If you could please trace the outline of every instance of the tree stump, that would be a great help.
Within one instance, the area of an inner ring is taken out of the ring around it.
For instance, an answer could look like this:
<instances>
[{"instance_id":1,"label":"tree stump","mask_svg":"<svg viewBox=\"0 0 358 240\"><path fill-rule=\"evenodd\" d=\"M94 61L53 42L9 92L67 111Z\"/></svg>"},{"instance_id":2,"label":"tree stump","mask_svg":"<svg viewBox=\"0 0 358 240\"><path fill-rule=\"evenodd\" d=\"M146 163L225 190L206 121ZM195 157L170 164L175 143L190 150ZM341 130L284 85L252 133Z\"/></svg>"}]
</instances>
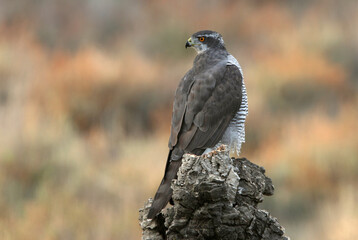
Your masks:
<instances>
[{"instance_id":1,"label":"tree stump","mask_svg":"<svg viewBox=\"0 0 358 240\"><path fill-rule=\"evenodd\" d=\"M274 187L270 178L266 177L264 168L258 166L243 158L234 159L229 157L229 151L223 146L207 155L197 156L189 154L184 155L181 166L178 172L178 178L172 182L174 205L164 210L152 220L146 218L153 199L148 200L144 207L140 211L140 224L143 231L142 240L160 240L167 239L171 240L188 239L268 239L272 240L281 239L290 239L284 236L284 228L278 223L277 219L273 217L266 211L257 208L258 203L263 202L263 195L273 195Z\"/></svg>"}]
</instances>

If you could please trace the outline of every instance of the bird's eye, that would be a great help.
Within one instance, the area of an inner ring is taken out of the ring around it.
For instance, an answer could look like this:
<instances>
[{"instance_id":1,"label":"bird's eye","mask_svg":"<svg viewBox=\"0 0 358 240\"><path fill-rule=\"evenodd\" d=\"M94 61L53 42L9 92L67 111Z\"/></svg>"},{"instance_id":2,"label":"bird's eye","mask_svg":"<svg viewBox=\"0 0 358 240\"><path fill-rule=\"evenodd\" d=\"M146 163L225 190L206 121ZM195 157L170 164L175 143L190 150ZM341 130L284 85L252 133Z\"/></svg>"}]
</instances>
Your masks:
<instances>
[{"instance_id":1,"label":"bird's eye","mask_svg":"<svg viewBox=\"0 0 358 240\"><path fill-rule=\"evenodd\" d=\"M206 39L203 37L199 37L199 41L202 42Z\"/></svg>"}]
</instances>

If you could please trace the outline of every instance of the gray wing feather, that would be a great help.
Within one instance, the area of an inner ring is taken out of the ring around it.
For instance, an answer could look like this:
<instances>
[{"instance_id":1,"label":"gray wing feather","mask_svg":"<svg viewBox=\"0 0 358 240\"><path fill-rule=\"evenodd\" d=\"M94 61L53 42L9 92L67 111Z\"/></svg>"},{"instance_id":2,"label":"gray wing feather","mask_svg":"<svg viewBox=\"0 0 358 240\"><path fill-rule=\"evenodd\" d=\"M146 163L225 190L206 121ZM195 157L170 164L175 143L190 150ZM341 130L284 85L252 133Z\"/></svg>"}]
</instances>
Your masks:
<instances>
[{"instance_id":1,"label":"gray wing feather","mask_svg":"<svg viewBox=\"0 0 358 240\"><path fill-rule=\"evenodd\" d=\"M190 72L184 77L177 90L174 102L171 135L169 145L171 149L175 146L187 152L192 152L200 149L203 151L207 148L214 146L221 138L230 121L239 109L241 102L242 75L237 67L232 65L227 66L225 62L221 62L207 71L196 75Z\"/></svg>"},{"instance_id":2,"label":"gray wing feather","mask_svg":"<svg viewBox=\"0 0 358 240\"><path fill-rule=\"evenodd\" d=\"M184 152L190 152L196 154L200 154L207 148L214 147L221 139L230 122L238 110L241 104L241 97L242 76L238 68L232 65L228 66L220 64L201 74L197 74L192 71L188 72L179 85L176 94L173 109L171 132L169 143L169 152L164 176L155 196L150 210L148 214L149 219L153 219L168 202L172 194L172 190L170 187L171 180L176 177L177 172L181 164L181 158Z\"/></svg>"}]
</instances>

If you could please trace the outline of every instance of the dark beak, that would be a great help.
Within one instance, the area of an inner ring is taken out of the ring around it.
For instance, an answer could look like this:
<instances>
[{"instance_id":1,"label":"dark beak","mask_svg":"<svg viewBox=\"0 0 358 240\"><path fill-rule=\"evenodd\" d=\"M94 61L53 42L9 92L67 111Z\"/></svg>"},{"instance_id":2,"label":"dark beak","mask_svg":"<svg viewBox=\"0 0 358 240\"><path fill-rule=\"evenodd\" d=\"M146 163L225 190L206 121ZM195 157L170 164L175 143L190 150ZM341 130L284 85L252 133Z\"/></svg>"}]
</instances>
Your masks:
<instances>
[{"instance_id":1,"label":"dark beak","mask_svg":"<svg viewBox=\"0 0 358 240\"><path fill-rule=\"evenodd\" d=\"M191 47L191 45L188 40L185 45L185 48Z\"/></svg>"}]
</instances>

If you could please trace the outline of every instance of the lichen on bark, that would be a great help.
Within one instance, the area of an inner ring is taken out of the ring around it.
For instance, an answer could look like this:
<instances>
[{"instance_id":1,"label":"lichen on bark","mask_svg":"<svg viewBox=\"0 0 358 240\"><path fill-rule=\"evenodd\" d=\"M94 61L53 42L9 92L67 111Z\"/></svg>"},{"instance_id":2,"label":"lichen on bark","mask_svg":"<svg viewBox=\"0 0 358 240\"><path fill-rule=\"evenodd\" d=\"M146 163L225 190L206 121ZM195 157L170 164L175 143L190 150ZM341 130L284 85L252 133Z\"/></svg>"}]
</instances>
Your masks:
<instances>
[{"instance_id":1,"label":"lichen on bark","mask_svg":"<svg viewBox=\"0 0 358 240\"><path fill-rule=\"evenodd\" d=\"M223 146L207 155L197 156L189 154L184 155L181 166L178 172L178 178L172 182L173 193L172 197L174 204L161 212L155 219L151 220L146 218L148 212L151 205L152 199L148 200L144 207L140 211L140 224L143 231L142 239L146 240L181 239L264 239L277 240L289 239L284 234L284 228L278 223L277 219L271 216L267 211L258 209L258 204L263 201L263 196L273 195L274 187L270 178L266 177L264 168L256 165L244 158L233 159L229 157L229 151Z\"/></svg>"}]
</instances>

